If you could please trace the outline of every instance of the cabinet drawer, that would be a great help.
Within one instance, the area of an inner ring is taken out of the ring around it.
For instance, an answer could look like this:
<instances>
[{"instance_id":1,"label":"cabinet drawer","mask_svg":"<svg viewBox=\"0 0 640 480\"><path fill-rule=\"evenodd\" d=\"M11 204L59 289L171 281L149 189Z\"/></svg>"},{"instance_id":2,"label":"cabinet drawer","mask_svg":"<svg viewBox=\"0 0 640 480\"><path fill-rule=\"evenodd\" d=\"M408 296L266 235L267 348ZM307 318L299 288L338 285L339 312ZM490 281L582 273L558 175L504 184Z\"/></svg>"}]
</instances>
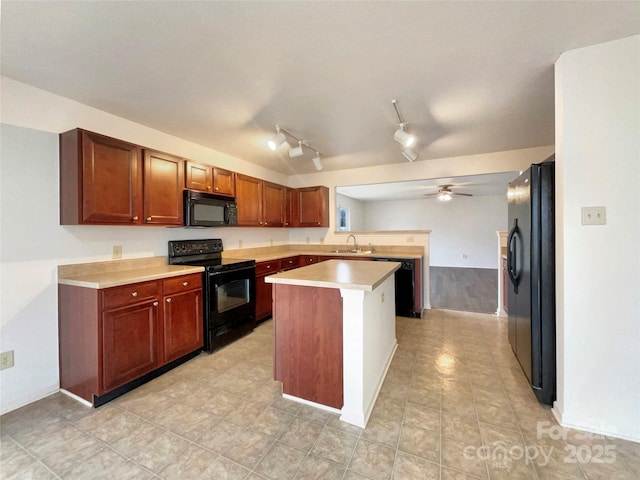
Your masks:
<instances>
[{"instance_id":1,"label":"cabinet drawer","mask_svg":"<svg viewBox=\"0 0 640 480\"><path fill-rule=\"evenodd\" d=\"M294 257L289 257L282 259L281 260L281 270L287 270L299 267L299 256L292 256Z\"/></svg>"},{"instance_id":2,"label":"cabinet drawer","mask_svg":"<svg viewBox=\"0 0 640 480\"><path fill-rule=\"evenodd\" d=\"M265 274L276 273L280 270L281 266L281 260L274 260L272 261L262 262L256 263L256 275Z\"/></svg>"},{"instance_id":3,"label":"cabinet drawer","mask_svg":"<svg viewBox=\"0 0 640 480\"><path fill-rule=\"evenodd\" d=\"M181 276L168 278L163 280L163 292L165 296L202 287L202 274L191 274Z\"/></svg>"},{"instance_id":4,"label":"cabinet drawer","mask_svg":"<svg viewBox=\"0 0 640 480\"><path fill-rule=\"evenodd\" d=\"M133 304L158 298L159 294L159 282L155 281L144 282L109 288L103 290L103 308L106 309Z\"/></svg>"},{"instance_id":5,"label":"cabinet drawer","mask_svg":"<svg viewBox=\"0 0 640 480\"><path fill-rule=\"evenodd\" d=\"M313 264L318 263L318 256L314 255L302 255L304 256L300 256L300 260L299 264L300 266L304 266Z\"/></svg>"}]
</instances>

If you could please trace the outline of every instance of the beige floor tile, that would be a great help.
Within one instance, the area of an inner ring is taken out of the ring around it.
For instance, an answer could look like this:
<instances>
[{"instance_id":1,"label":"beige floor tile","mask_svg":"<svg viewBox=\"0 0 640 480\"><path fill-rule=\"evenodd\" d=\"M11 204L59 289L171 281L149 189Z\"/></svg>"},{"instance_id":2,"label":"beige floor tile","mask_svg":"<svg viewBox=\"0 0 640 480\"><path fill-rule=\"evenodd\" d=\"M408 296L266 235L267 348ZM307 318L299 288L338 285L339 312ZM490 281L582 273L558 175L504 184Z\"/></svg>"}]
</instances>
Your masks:
<instances>
[{"instance_id":1,"label":"beige floor tile","mask_svg":"<svg viewBox=\"0 0 640 480\"><path fill-rule=\"evenodd\" d=\"M158 475L165 480L194 480L200 477L207 469L218 457L218 455L195 445L190 445L181 453L166 465Z\"/></svg>"},{"instance_id":2,"label":"beige floor tile","mask_svg":"<svg viewBox=\"0 0 640 480\"><path fill-rule=\"evenodd\" d=\"M263 409L261 413L257 417L249 426L250 429L257 431L266 435L275 436L279 436L284 431L294 418L294 416L282 410L270 406Z\"/></svg>"},{"instance_id":3,"label":"beige floor tile","mask_svg":"<svg viewBox=\"0 0 640 480\"><path fill-rule=\"evenodd\" d=\"M145 480L152 477L151 473L130 461L108 448L105 448L91 457L86 461L74 467L63 475L66 480L85 480L89 479L94 480L110 480L114 479L123 480Z\"/></svg>"},{"instance_id":4,"label":"beige floor tile","mask_svg":"<svg viewBox=\"0 0 640 480\"><path fill-rule=\"evenodd\" d=\"M255 468L256 472L264 476L273 480L288 480L293 479L296 474L303 463L307 455L303 452L283 443L277 441L269 451Z\"/></svg>"},{"instance_id":5,"label":"beige floor tile","mask_svg":"<svg viewBox=\"0 0 640 480\"><path fill-rule=\"evenodd\" d=\"M418 427L436 432L440 432L440 413L439 409L434 409L425 406L407 402L404 415L403 423L406 425Z\"/></svg>"},{"instance_id":6,"label":"beige floor tile","mask_svg":"<svg viewBox=\"0 0 640 480\"><path fill-rule=\"evenodd\" d=\"M198 480L242 480L251 475L249 470L236 463L235 463L228 459L223 457L218 457L203 473ZM256 478L264 478L262 477L258 477L256 474Z\"/></svg>"},{"instance_id":7,"label":"beige floor tile","mask_svg":"<svg viewBox=\"0 0 640 480\"><path fill-rule=\"evenodd\" d=\"M162 470L167 464L171 462L190 445L187 441L167 431L161 433L144 446L140 446L136 451L129 455L129 458L138 464L156 473Z\"/></svg>"},{"instance_id":8,"label":"beige floor tile","mask_svg":"<svg viewBox=\"0 0 640 480\"><path fill-rule=\"evenodd\" d=\"M224 452L225 457L249 469L253 469L264 456L271 447L275 440L274 438L251 430L243 430L237 434L229 443L229 447Z\"/></svg>"},{"instance_id":9,"label":"beige floor tile","mask_svg":"<svg viewBox=\"0 0 640 480\"><path fill-rule=\"evenodd\" d=\"M244 426L250 425L256 421L267 407L267 405L262 403L249 400L241 400L240 402L236 403L233 409L223 417L224 419L237 425Z\"/></svg>"},{"instance_id":10,"label":"beige floor tile","mask_svg":"<svg viewBox=\"0 0 640 480\"><path fill-rule=\"evenodd\" d=\"M475 480L479 478L483 478L485 477L480 477L448 468L442 467L441 472L441 480Z\"/></svg>"},{"instance_id":11,"label":"beige floor tile","mask_svg":"<svg viewBox=\"0 0 640 480\"><path fill-rule=\"evenodd\" d=\"M343 465L347 465L352 455L358 440L358 437L341 430L339 430L325 426L318 438L312 450L313 454L317 455Z\"/></svg>"},{"instance_id":12,"label":"beige floor tile","mask_svg":"<svg viewBox=\"0 0 640 480\"><path fill-rule=\"evenodd\" d=\"M221 454L230 446L238 435L242 433L243 427L231 423L224 420L222 420L214 426L203 433L196 441L196 443L208 449Z\"/></svg>"},{"instance_id":13,"label":"beige floor tile","mask_svg":"<svg viewBox=\"0 0 640 480\"><path fill-rule=\"evenodd\" d=\"M390 478L392 473L395 455L395 449L393 449L378 443L365 440L361 438L358 442L349 464L349 469L374 480L385 480Z\"/></svg>"},{"instance_id":14,"label":"beige floor tile","mask_svg":"<svg viewBox=\"0 0 640 480\"><path fill-rule=\"evenodd\" d=\"M412 480L416 479L431 480L440 480L440 465L436 463L433 463L421 458L401 452L396 455L395 465L392 478L394 480Z\"/></svg>"},{"instance_id":15,"label":"beige floor tile","mask_svg":"<svg viewBox=\"0 0 640 480\"><path fill-rule=\"evenodd\" d=\"M425 459L436 463L440 463L441 444L440 439L440 433L431 431L416 427L407 425L403 425L402 427L398 449L402 451Z\"/></svg>"},{"instance_id":16,"label":"beige floor tile","mask_svg":"<svg viewBox=\"0 0 640 480\"><path fill-rule=\"evenodd\" d=\"M483 478L487 478L487 470L485 462L482 458L483 452L479 446L462 441L442 437L442 466L446 467Z\"/></svg>"},{"instance_id":17,"label":"beige floor tile","mask_svg":"<svg viewBox=\"0 0 640 480\"><path fill-rule=\"evenodd\" d=\"M14 441L8 437L2 437L0 444L0 473L8 478L22 471L31 465L37 463L36 459Z\"/></svg>"},{"instance_id":18,"label":"beige floor tile","mask_svg":"<svg viewBox=\"0 0 640 480\"><path fill-rule=\"evenodd\" d=\"M361 438L381 443L390 447L396 448L398 443L401 427L401 421L389 419L384 416L373 414L370 418L365 429L361 434Z\"/></svg>"},{"instance_id":19,"label":"beige floor tile","mask_svg":"<svg viewBox=\"0 0 640 480\"><path fill-rule=\"evenodd\" d=\"M312 449L323 428L322 424L305 419L301 417L294 417L283 431L279 438L279 441L303 451L308 452Z\"/></svg>"},{"instance_id":20,"label":"beige floor tile","mask_svg":"<svg viewBox=\"0 0 640 480\"><path fill-rule=\"evenodd\" d=\"M346 468L344 466L321 457L313 455L308 455L295 477L295 480L329 480L342 479Z\"/></svg>"}]
</instances>

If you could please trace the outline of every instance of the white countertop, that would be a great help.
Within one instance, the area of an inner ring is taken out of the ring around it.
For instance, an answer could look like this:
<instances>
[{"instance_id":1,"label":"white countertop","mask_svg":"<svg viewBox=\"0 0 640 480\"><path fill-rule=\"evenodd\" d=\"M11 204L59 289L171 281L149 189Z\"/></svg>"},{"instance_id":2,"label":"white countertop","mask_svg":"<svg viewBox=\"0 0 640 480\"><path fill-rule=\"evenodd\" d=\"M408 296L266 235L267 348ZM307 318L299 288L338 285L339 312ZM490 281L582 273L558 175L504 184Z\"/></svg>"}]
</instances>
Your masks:
<instances>
[{"instance_id":1,"label":"white countertop","mask_svg":"<svg viewBox=\"0 0 640 480\"><path fill-rule=\"evenodd\" d=\"M376 288L388 277L401 267L399 262L370 262L343 260L329 260L320 263L298 268L266 277L265 282L270 283L327 288L333 288L372 291Z\"/></svg>"}]
</instances>

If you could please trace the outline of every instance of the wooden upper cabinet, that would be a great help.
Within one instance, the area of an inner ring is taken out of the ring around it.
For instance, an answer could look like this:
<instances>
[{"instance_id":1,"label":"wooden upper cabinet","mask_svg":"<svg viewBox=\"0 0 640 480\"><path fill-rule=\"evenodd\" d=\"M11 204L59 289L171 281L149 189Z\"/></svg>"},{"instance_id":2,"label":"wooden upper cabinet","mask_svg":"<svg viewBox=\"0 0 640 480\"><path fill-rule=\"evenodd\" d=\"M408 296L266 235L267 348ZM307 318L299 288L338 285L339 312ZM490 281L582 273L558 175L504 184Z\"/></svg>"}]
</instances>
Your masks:
<instances>
[{"instance_id":1,"label":"wooden upper cabinet","mask_svg":"<svg viewBox=\"0 0 640 480\"><path fill-rule=\"evenodd\" d=\"M185 186L187 189L207 192L213 192L212 171L212 167L210 166L203 165L190 161L185 161Z\"/></svg>"},{"instance_id":2,"label":"wooden upper cabinet","mask_svg":"<svg viewBox=\"0 0 640 480\"><path fill-rule=\"evenodd\" d=\"M184 168L182 159L168 154L145 149L144 156L144 223L162 225L182 225L183 221L182 194L184 182Z\"/></svg>"},{"instance_id":3,"label":"wooden upper cabinet","mask_svg":"<svg viewBox=\"0 0 640 480\"><path fill-rule=\"evenodd\" d=\"M329 227L329 188L322 186L316 186L314 187L308 187L297 189L298 211L298 218L299 222L297 226L302 227Z\"/></svg>"},{"instance_id":4,"label":"wooden upper cabinet","mask_svg":"<svg viewBox=\"0 0 640 480\"><path fill-rule=\"evenodd\" d=\"M140 224L142 211L142 150L139 146L101 135L78 129L60 134L60 224L65 225L90 224Z\"/></svg>"},{"instance_id":5,"label":"wooden upper cabinet","mask_svg":"<svg viewBox=\"0 0 640 480\"><path fill-rule=\"evenodd\" d=\"M262 199L263 181L258 179L241 174L237 174L236 179L236 197L238 217L238 225L243 226L262 226Z\"/></svg>"},{"instance_id":6,"label":"wooden upper cabinet","mask_svg":"<svg viewBox=\"0 0 640 480\"><path fill-rule=\"evenodd\" d=\"M268 182L264 182L263 187L263 225L270 227L282 227L284 224L284 214L285 188L284 186Z\"/></svg>"},{"instance_id":7,"label":"wooden upper cabinet","mask_svg":"<svg viewBox=\"0 0 640 480\"><path fill-rule=\"evenodd\" d=\"M216 167L213 167L213 193L220 195L235 196L236 194L236 174L234 172Z\"/></svg>"},{"instance_id":8,"label":"wooden upper cabinet","mask_svg":"<svg viewBox=\"0 0 640 480\"><path fill-rule=\"evenodd\" d=\"M284 227L294 227L298 226L297 209L297 190L291 188L285 187L284 196Z\"/></svg>"}]
</instances>

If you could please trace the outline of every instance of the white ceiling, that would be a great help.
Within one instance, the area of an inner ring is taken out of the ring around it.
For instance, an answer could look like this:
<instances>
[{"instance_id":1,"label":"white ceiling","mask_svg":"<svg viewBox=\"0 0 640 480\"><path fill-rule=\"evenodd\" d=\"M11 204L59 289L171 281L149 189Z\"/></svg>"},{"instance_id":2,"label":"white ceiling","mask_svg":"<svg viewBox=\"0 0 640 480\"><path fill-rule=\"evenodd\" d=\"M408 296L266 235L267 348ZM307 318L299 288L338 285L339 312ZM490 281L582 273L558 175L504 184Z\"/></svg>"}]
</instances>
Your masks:
<instances>
[{"instance_id":1,"label":"white ceiling","mask_svg":"<svg viewBox=\"0 0 640 480\"><path fill-rule=\"evenodd\" d=\"M475 196L502 195L506 196L508 183L518 177L519 171L489 174L430 179L416 180L401 182L393 182L378 184L343 186L336 187L336 193L358 200L366 202L388 200L404 200L425 199L424 195L437 193L440 187L444 185L451 185L451 190L456 193L463 193ZM436 200L435 196L429 198Z\"/></svg>"},{"instance_id":2,"label":"white ceiling","mask_svg":"<svg viewBox=\"0 0 640 480\"><path fill-rule=\"evenodd\" d=\"M324 153L325 171L406 162L392 136L398 119L390 101L396 98L410 130L418 137L417 161L554 144L553 64L563 51L640 33L640 2L403 2L246 1L174 2L135 1L129 2L1 2L1 74L286 174L314 172L310 150L301 158L289 159L285 147L274 153L265 148L277 122Z\"/></svg>"}]
</instances>

